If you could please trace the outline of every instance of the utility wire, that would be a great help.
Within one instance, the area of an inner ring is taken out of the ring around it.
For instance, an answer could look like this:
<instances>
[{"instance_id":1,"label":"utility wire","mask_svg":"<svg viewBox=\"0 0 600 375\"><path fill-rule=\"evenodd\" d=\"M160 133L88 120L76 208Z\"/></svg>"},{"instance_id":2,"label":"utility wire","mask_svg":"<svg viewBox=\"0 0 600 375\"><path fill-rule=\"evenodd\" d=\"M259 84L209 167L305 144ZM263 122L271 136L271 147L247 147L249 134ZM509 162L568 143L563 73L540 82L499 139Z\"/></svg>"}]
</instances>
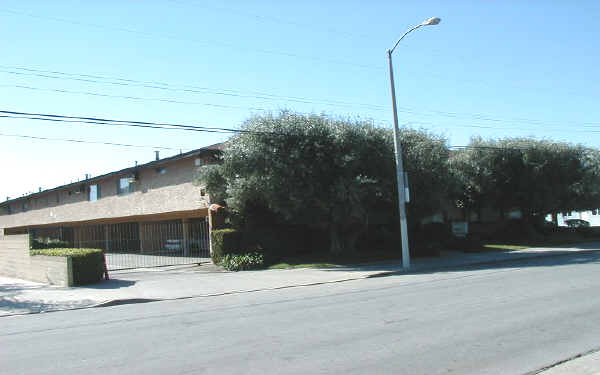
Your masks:
<instances>
[{"instance_id":1,"label":"utility wire","mask_svg":"<svg viewBox=\"0 0 600 375\"><path fill-rule=\"evenodd\" d=\"M387 107L381 105L317 99L313 99L302 97L287 96L270 94L262 92L246 92L237 90L212 88L187 85L177 85L161 82L150 82L94 75L69 73L0 65L1 68L23 70L28 72L21 72L6 70L0 70L3 73L22 76L34 76L52 79L80 81L80 82L106 84L121 86L141 87L162 90L183 92L190 93L209 94L267 100L281 100L309 104L320 104L332 106L349 107L359 106L377 110L383 110Z\"/></svg>"},{"instance_id":2,"label":"utility wire","mask_svg":"<svg viewBox=\"0 0 600 375\"><path fill-rule=\"evenodd\" d=\"M207 9L217 12L225 12L240 15L257 20L289 25L300 28L304 31L308 30L315 30L315 26L319 28L319 31L338 36L342 35L347 37L373 40L374 36L368 36L370 35L356 33L329 27L321 27L312 23L306 23L277 17L261 15L253 13L242 11L228 7L228 9L220 5L219 7L206 5L205 3L200 4L193 0L190 5ZM178 4L184 4L189 3L178 0L170 0L170 2Z\"/></svg>"},{"instance_id":3,"label":"utility wire","mask_svg":"<svg viewBox=\"0 0 600 375\"><path fill-rule=\"evenodd\" d=\"M127 28L88 23L61 18L44 16L7 9L0 9L0 12L39 19L45 19L70 24L87 27L105 29L135 34L142 36L187 42L205 45L214 45L235 50L246 49L244 50L265 54L276 55L300 59L317 61L325 63L343 65L380 72L386 69L384 66L369 65L353 63L349 61L331 59L315 56L304 55L277 50L261 49L255 49L249 48L244 45L238 45L231 43L216 41L203 41L170 35L155 33L151 33ZM540 92L547 92L550 88L546 88L517 85L512 84L513 88L532 90ZM473 85L482 86L482 80L469 79L461 78L461 81L452 81L456 84L461 84L468 83ZM448 75L434 72L429 72L429 74L442 79L448 79ZM587 97L590 95L585 95L577 91L571 91L567 93L572 96L583 96ZM490 86L486 84L485 87Z\"/></svg>"},{"instance_id":4,"label":"utility wire","mask_svg":"<svg viewBox=\"0 0 600 375\"><path fill-rule=\"evenodd\" d=\"M1 110L0 111L0 117L8 118L38 120L62 122L73 122L95 124L105 125L124 126L176 130L182 130L202 132L223 133L225 134L238 133L273 134L279 134L281 133L269 132L249 131L241 129L213 127L199 126L174 123L166 123L139 121L120 120L99 118L95 117L70 116L54 114L48 114Z\"/></svg>"},{"instance_id":5,"label":"utility wire","mask_svg":"<svg viewBox=\"0 0 600 375\"><path fill-rule=\"evenodd\" d=\"M85 74L78 74L17 67L12 67L0 65L0 67L5 67L43 73L49 73L45 74L30 73L48 78L62 79L64 77L52 77L47 74L59 74L73 77L68 79L97 83L104 83L122 86L138 86L163 90L203 93L209 92L214 94L268 100L274 100L278 98L283 100L311 104L317 104L348 107L362 106L377 112L387 112L386 107L380 105L327 100L316 100L308 98L279 96L265 93L254 93L258 95L247 95L235 90L223 89L216 89L186 85L184 86L196 88L178 88L169 83L140 81L118 78ZM499 118L486 114L453 112L437 110L429 110L421 111L406 107L399 107L398 112L419 116L439 116L464 120L472 120L504 124L523 124L543 127L547 130L550 122L562 128L566 126L580 126L586 128L600 128L600 122L563 122L555 120L550 120L526 118ZM71 94L87 95L123 99L141 101L155 101L178 104L200 105L218 108L231 109L245 109L261 111L265 111L265 108L236 106L161 98L148 98L133 96L127 96L115 95L93 92L45 88L21 85L3 85L7 87L14 87L23 89L43 91L50 91ZM84 78L77 77L92 77L124 82L105 82ZM23 75L23 72L12 72L0 70L5 73ZM386 120L373 118L373 120L390 123ZM467 127L486 128L483 126L471 125Z\"/></svg>"},{"instance_id":6,"label":"utility wire","mask_svg":"<svg viewBox=\"0 0 600 375\"><path fill-rule=\"evenodd\" d=\"M243 50L264 54L281 56L325 63L350 66L363 69L383 71L385 66L377 67L340 60L324 58L316 56L305 55L278 50L258 48L250 48L243 45L235 44L221 41L207 40L200 40L180 37L172 34L151 33L128 28L81 22L63 18L36 15L31 13L22 12L6 9L0 9L0 12L39 19L45 19L65 23L100 29L104 29L128 33L155 38L159 38L167 40L189 42L202 45L212 45L225 48L232 49L236 51Z\"/></svg>"},{"instance_id":7,"label":"utility wire","mask_svg":"<svg viewBox=\"0 0 600 375\"><path fill-rule=\"evenodd\" d=\"M80 139L62 138L46 137L17 134L12 134L0 133L0 137L10 137L48 141L55 141L85 144L94 144L105 145L129 148L142 148L151 149L174 150L182 150L176 148L161 146L139 145L129 144L98 141L93 141ZM510 147L488 146L451 145L446 148L454 150L470 150L468 149L491 151L491 150L510 151L521 151L528 150L531 148L523 147ZM598 151L598 149L584 147L584 149ZM0 115L0 118L4 118L9 116Z\"/></svg>"},{"instance_id":8,"label":"utility wire","mask_svg":"<svg viewBox=\"0 0 600 375\"><path fill-rule=\"evenodd\" d=\"M10 137L30 139L38 140L51 141L56 141L76 143L89 144L94 144L115 146L131 148L148 148L152 149L173 150L179 150L174 148L161 146L138 145L130 144L117 143L98 141L94 141L78 139L60 138L44 137L38 136L34 136L19 134L12 134L0 133L0 136L5 137Z\"/></svg>"},{"instance_id":9,"label":"utility wire","mask_svg":"<svg viewBox=\"0 0 600 375\"><path fill-rule=\"evenodd\" d=\"M0 110L0 118L24 119L45 121L104 125L115 126L125 126L158 129L178 130L229 134L242 133L276 135L286 135L283 133L252 131L240 129L199 126L171 123L166 123L108 119L95 117L71 116L62 115ZM158 148L165 149L173 149L168 147L124 144L119 144L111 142L90 141L71 139L50 138L24 135L8 134L0 133L0 136L8 136L35 139L44 140L52 140L83 143L92 143L128 147ZM473 146L469 145L461 146L447 146L451 149L500 149L504 150L511 149L528 149L526 148L505 147L491 146ZM600 131L596 131L592 133L600 133ZM594 150L593 148L585 148Z\"/></svg>"},{"instance_id":10,"label":"utility wire","mask_svg":"<svg viewBox=\"0 0 600 375\"><path fill-rule=\"evenodd\" d=\"M206 106L221 109L239 109L259 111L265 111L268 109L257 107L248 107L228 105L221 104L186 101L162 98L150 98L134 96L118 95L107 94L87 91L78 91L61 89L47 88L43 88L31 86L19 85L10 85L2 84L0 87L10 87L36 91L45 91L72 94L93 96L111 98L132 100L141 101L152 101L170 103L175 104L196 105Z\"/></svg>"},{"instance_id":11,"label":"utility wire","mask_svg":"<svg viewBox=\"0 0 600 375\"><path fill-rule=\"evenodd\" d=\"M251 131L239 129L199 126L180 124L137 121L121 120L108 119L92 117L70 116L51 114L47 114L23 112L0 110L0 118L24 119L55 122L92 124L97 125L122 126L154 129L177 130L227 134L244 133L270 135L285 135L282 133ZM600 131L588 131L585 133L600 133ZM572 130L566 130L570 133L577 130ZM469 127L468 124L462 127Z\"/></svg>"}]
</instances>

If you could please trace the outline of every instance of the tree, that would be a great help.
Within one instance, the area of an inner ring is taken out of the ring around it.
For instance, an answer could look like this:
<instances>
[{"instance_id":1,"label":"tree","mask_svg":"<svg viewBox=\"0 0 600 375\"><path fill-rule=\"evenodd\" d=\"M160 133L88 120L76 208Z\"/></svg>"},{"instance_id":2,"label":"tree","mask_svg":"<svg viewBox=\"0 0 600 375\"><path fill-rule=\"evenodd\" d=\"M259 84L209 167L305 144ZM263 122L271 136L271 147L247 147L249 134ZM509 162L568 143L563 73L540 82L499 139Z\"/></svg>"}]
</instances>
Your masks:
<instances>
[{"instance_id":1,"label":"tree","mask_svg":"<svg viewBox=\"0 0 600 375\"><path fill-rule=\"evenodd\" d=\"M229 208L241 218L239 226L267 210L286 223L326 229L329 233L330 251L336 253L354 250L357 239L366 228L366 215L376 215L382 209L389 213L397 210L393 136L391 130L376 127L369 122L332 119L324 115L301 115L289 112L283 112L278 115L255 116L245 122L240 133L230 139L223 155L223 164L205 169L200 176L210 194L222 194ZM402 134L406 168L409 173L411 186L410 220L415 220L438 209L445 190L444 178L448 175L445 165L448 158L448 150L444 139L420 131L406 130Z\"/></svg>"},{"instance_id":2,"label":"tree","mask_svg":"<svg viewBox=\"0 0 600 375\"><path fill-rule=\"evenodd\" d=\"M480 138L473 138L468 147L453 154L450 163L453 173L462 184L459 202L466 208L489 206L495 207L502 213L511 208L519 208L527 222L542 221L547 214L594 207L598 205L598 179L599 173L598 152L570 144L536 140L529 138L509 138L501 140L484 140Z\"/></svg>"}]
</instances>

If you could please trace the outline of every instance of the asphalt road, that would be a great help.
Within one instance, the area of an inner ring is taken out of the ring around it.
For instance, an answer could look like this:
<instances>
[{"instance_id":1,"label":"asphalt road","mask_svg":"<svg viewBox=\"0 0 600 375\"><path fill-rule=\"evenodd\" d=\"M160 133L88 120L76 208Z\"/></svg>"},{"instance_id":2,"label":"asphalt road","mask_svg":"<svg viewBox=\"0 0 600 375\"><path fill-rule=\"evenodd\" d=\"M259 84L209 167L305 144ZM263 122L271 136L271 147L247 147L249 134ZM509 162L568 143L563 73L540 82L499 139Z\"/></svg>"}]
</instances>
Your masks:
<instances>
[{"instance_id":1,"label":"asphalt road","mask_svg":"<svg viewBox=\"0 0 600 375\"><path fill-rule=\"evenodd\" d=\"M566 358L600 347L600 252L539 259L436 273L391 276L323 285L232 295L0 318L0 374L213 374L348 374L525 374Z\"/></svg>"}]
</instances>

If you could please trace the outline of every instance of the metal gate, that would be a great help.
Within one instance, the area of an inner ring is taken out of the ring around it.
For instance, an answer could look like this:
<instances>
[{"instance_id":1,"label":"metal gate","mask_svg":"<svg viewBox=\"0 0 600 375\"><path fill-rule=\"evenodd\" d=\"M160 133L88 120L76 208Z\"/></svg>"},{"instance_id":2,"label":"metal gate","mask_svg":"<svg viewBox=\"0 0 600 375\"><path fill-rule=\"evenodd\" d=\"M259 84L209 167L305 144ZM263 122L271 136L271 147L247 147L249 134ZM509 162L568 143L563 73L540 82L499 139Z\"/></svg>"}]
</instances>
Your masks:
<instances>
[{"instance_id":1,"label":"metal gate","mask_svg":"<svg viewBox=\"0 0 600 375\"><path fill-rule=\"evenodd\" d=\"M115 270L199 263L209 261L210 255L208 222L206 218L153 222L85 225L74 227L48 228L31 230L35 241L40 247L54 247L58 244L63 247L90 248L97 248L105 251L108 270Z\"/></svg>"}]
</instances>

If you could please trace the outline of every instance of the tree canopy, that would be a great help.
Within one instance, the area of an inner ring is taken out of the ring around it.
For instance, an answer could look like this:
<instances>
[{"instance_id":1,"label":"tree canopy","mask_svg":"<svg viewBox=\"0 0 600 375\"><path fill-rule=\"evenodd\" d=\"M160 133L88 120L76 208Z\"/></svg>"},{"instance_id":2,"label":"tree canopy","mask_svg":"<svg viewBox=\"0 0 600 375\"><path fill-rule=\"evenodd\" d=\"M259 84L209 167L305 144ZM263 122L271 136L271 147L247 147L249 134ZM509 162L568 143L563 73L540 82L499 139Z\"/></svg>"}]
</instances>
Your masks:
<instances>
[{"instance_id":1,"label":"tree canopy","mask_svg":"<svg viewBox=\"0 0 600 375\"><path fill-rule=\"evenodd\" d=\"M230 139L222 157L222 164L205 168L200 175L213 199L226 201L228 207L243 218L248 218L256 209L267 209L288 223L326 228L330 238L330 250L335 253L353 249L357 238L364 229L368 215L394 215L397 210L397 197L392 130L378 127L367 121L332 119L324 115L302 115L286 112L275 115L256 116L245 122L240 133ZM449 155L445 139L422 131L406 130L401 133L406 168L410 177L411 202L408 206L409 214L415 220L436 211L446 195L444 180L449 177L446 163Z\"/></svg>"},{"instance_id":2,"label":"tree canopy","mask_svg":"<svg viewBox=\"0 0 600 375\"><path fill-rule=\"evenodd\" d=\"M375 126L369 121L336 119L323 115L303 115L285 111L275 115L270 114L252 117L243 124L241 131L228 141L220 164L202 167L198 180L206 186L213 202L223 202L233 214L235 225L241 228L253 220L260 223L264 214L278 222L309 228L320 228L328 233L331 253L353 250L358 238L372 221L397 223L397 189L392 130ZM424 217L441 211L451 202L463 208L494 208L501 212L518 207L526 219L543 219L547 214L600 207L600 151L576 145L524 138L508 138L500 140L472 139L468 147L451 153L444 137L421 130L403 129L400 134L405 168L409 174L410 201L407 205L409 223L413 229L421 223Z\"/></svg>"},{"instance_id":3,"label":"tree canopy","mask_svg":"<svg viewBox=\"0 0 600 375\"><path fill-rule=\"evenodd\" d=\"M468 147L453 154L450 163L454 175L460 181L459 202L466 207L490 206L503 211L512 208L519 208L526 219L535 216L543 219L547 214L573 210L582 210L600 206L598 198L599 178L598 152L581 146L526 138L510 138L499 140L484 140L480 138L473 138Z\"/></svg>"}]
</instances>

